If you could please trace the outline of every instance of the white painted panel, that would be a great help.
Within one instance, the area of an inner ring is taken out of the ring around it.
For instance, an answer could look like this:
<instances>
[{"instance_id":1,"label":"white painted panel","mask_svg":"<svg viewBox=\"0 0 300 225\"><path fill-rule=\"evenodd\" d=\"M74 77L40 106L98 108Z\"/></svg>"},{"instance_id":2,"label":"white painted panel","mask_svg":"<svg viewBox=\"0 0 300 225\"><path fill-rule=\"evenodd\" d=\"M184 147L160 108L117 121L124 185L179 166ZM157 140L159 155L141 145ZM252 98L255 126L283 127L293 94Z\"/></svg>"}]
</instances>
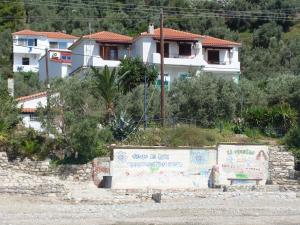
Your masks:
<instances>
[{"instance_id":1,"label":"white painted panel","mask_svg":"<svg viewBox=\"0 0 300 225\"><path fill-rule=\"evenodd\" d=\"M265 184L268 177L268 169L269 151L267 145L218 145L218 165L220 173L220 184L229 185L230 183L228 179L246 179L244 180L238 181L243 184L250 183L248 179L262 179L261 184Z\"/></svg>"}]
</instances>

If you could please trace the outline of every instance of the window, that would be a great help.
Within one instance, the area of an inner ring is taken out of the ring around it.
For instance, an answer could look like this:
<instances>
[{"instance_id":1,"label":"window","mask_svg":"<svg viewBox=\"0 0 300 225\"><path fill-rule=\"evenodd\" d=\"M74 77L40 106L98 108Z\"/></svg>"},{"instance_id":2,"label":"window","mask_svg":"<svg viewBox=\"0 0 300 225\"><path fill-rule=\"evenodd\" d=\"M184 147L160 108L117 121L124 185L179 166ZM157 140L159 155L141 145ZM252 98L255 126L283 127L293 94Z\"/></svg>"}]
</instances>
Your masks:
<instances>
[{"instance_id":1,"label":"window","mask_svg":"<svg viewBox=\"0 0 300 225\"><path fill-rule=\"evenodd\" d=\"M59 42L58 45L59 45L59 49L67 49L67 42Z\"/></svg>"},{"instance_id":2,"label":"window","mask_svg":"<svg viewBox=\"0 0 300 225\"><path fill-rule=\"evenodd\" d=\"M22 60L22 65L30 65L30 59L27 57L23 57Z\"/></svg>"},{"instance_id":3,"label":"window","mask_svg":"<svg viewBox=\"0 0 300 225\"><path fill-rule=\"evenodd\" d=\"M28 39L28 46L37 46L37 39Z\"/></svg>"},{"instance_id":4,"label":"window","mask_svg":"<svg viewBox=\"0 0 300 225\"><path fill-rule=\"evenodd\" d=\"M57 49L58 47L58 42L50 42L50 48L52 48Z\"/></svg>"},{"instance_id":5,"label":"window","mask_svg":"<svg viewBox=\"0 0 300 225\"><path fill-rule=\"evenodd\" d=\"M186 56L191 56L191 44L185 43L180 43L179 46L179 55Z\"/></svg>"},{"instance_id":6,"label":"window","mask_svg":"<svg viewBox=\"0 0 300 225\"><path fill-rule=\"evenodd\" d=\"M38 117L34 114L30 114L30 121L38 121Z\"/></svg>"},{"instance_id":7,"label":"window","mask_svg":"<svg viewBox=\"0 0 300 225\"><path fill-rule=\"evenodd\" d=\"M182 80L183 80L187 79L191 77L191 74L187 73L180 73L179 75L179 79Z\"/></svg>"},{"instance_id":8,"label":"window","mask_svg":"<svg viewBox=\"0 0 300 225\"><path fill-rule=\"evenodd\" d=\"M102 59L107 60L118 60L118 47L116 46L100 46L100 55Z\"/></svg>"},{"instance_id":9,"label":"window","mask_svg":"<svg viewBox=\"0 0 300 225\"><path fill-rule=\"evenodd\" d=\"M208 55L208 63L211 64L220 64L219 50L209 50L207 51Z\"/></svg>"},{"instance_id":10,"label":"window","mask_svg":"<svg viewBox=\"0 0 300 225\"><path fill-rule=\"evenodd\" d=\"M169 57L169 43L164 43L164 57L167 58ZM160 42L157 42L156 45L156 52L159 53L160 53Z\"/></svg>"},{"instance_id":11,"label":"window","mask_svg":"<svg viewBox=\"0 0 300 225\"><path fill-rule=\"evenodd\" d=\"M29 39L21 38L19 39L18 40L18 45L23 46L37 46L37 39Z\"/></svg>"}]
</instances>

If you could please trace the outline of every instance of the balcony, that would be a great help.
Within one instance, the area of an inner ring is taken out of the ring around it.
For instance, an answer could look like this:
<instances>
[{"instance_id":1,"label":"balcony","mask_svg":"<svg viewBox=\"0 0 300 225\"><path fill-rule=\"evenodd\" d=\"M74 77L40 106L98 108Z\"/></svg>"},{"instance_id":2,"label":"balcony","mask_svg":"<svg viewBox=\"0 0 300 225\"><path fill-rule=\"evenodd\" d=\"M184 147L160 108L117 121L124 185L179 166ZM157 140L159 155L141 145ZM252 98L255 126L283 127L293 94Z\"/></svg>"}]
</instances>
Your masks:
<instances>
[{"instance_id":1,"label":"balcony","mask_svg":"<svg viewBox=\"0 0 300 225\"><path fill-rule=\"evenodd\" d=\"M13 72L37 72L39 71L39 67L35 65L13 65Z\"/></svg>"},{"instance_id":2,"label":"balcony","mask_svg":"<svg viewBox=\"0 0 300 225\"><path fill-rule=\"evenodd\" d=\"M99 57L93 57L92 62L92 66L97 67L104 67L106 65L109 67L118 67L120 64L120 60L105 60Z\"/></svg>"},{"instance_id":3,"label":"balcony","mask_svg":"<svg viewBox=\"0 0 300 225\"><path fill-rule=\"evenodd\" d=\"M164 64L169 65L187 66L199 66L203 65L203 61L201 57L197 56L184 57L178 56L173 56L173 58L164 58ZM160 59L161 61L160 54L161 53L153 53L153 58L152 63L156 64L160 64Z\"/></svg>"},{"instance_id":4,"label":"balcony","mask_svg":"<svg viewBox=\"0 0 300 225\"><path fill-rule=\"evenodd\" d=\"M239 72L240 70L240 62L227 62L209 63L205 61L204 60L203 70L209 72Z\"/></svg>"},{"instance_id":5,"label":"balcony","mask_svg":"<svg viewBox=\"0 0 300 225\"><path fill-rule=\"evenodd\" d=\"M13 48L13 53L34 54L38 54L40 55L45 53L45 50L41 49L39 48L41 47L31 46L22 46L14 45Z\"/></svg>"}]
</instances>

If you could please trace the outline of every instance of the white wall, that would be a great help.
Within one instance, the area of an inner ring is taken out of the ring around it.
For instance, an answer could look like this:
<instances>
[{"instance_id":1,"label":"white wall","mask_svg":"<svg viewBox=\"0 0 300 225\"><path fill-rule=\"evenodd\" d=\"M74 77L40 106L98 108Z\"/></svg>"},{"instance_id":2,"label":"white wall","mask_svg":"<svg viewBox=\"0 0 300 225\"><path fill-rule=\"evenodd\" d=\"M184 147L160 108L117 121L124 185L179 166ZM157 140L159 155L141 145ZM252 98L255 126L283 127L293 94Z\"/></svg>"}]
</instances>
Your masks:
<instances>
[{"instance_id":1,"label":"white wall","mask_svg":"<svg viewBox=\"0 0 300 225\"><path fill-rule=\"evenodd\" d=\"M213 167L218 170L214 177L216 184L223 185L230 185L230 178L236 179L234 185L243 184L241 185L256 184L256 181L250 179L261 179L258 184L264 185L269 175L269 169L268 165L269 159L269 147L266 145L219 144L216 149L206 149L202 148L194 149L176 149L154 148L117 148L113 150L113 159L110 165L110 170L112 177L112 188L117 189L173 189L190 188L194 189L201 188L208 188L212 178L211 171Z\"/></svg>"},{"instance_id":2,"label":"white wall","mask_svg":"<svg viewBox=\"0 0 300 225\"><path fill-rule=\"evenodd\" d=\"M31 121L30 118L30 114L21 114L23 125L27 128L32 128L37 131L44 131L43 127L42 129L42 124L38 121Z\"/></svg>"},{"instance_id":3,"label":"white wall","mask_svg":"<svg viewBox=\"0 0 300 225\"><path fill-rule=\"evenodd\" d=\"M218 145L218 166L220 173L220 184L227 185L231 184L228 178L234 178L257 179L262 179L261 184L265 184L268 177L268 170L269 150L267 145ZM244 184L250 183L255 184L255 181L244 180L246 181L239 181L239 183Z\"/></svg>"},{"instance_id":4,"label":"white wall","mask_svg":"<svg viewBox=\"0 0 300 225\"><path fill-rule=\"evenodd\" d=\"M212 149L167 149L163 150L159 149L114 149L114 159L111 163L111 175L113 176L112 187L116 189L121 188L157 188L161 189L178 188L207 188L210 174L212 166L216 164L216 150Z\"/></svg>"},{"instance_id":5,"label":"white wall","mask_svg":"<svg viewBox=\"0 0 300 225\"><path fill-rule=\"evenodd\" d=\"M19 101L17 105L19 106L17 107L30 108L36 108L41 105L43 107L45 107L47 104L47 97L45 96L41 97L40 97L28 100Z\"/></svg>"},{"instance_id":6,"label":"white wall","mask_svg":"<svg viewBox=\"0 0 300 225\"><path fill-rule=\"evenodd\" d=\"M39 36L19 35L14 35L13 37L14 41L13 48L13 70L14 72L18 72L18 67L22 67L24 72L32 71L36 73L39 69L39 59L45 54L45 50L46 48L50 49L50 45L49 42L67 42L67 47L68 47L76 40L72 39L49 39L45 36ZM37 46L31 46L33 47L27 46L19 46L17 42L17 39L37 39ZM26 57L25 56L30 58L30 65L22 65L22 57Z\"/></svg>"}]
</instances>

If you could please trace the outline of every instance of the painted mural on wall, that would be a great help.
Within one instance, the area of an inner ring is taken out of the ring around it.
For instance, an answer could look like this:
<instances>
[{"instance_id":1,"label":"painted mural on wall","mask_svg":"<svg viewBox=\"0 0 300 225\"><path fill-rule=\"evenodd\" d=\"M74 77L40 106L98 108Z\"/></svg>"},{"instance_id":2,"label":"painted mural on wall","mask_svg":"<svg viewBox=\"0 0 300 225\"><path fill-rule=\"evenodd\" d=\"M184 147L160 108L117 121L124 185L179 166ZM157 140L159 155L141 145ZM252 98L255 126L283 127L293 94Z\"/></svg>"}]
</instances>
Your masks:
<instances>
[{"instance_id":1,"label":"painted mural on wall","mask_svg":"<svg viewBox=\"0 0 300 225\"><path fill-rule=\"evenodd\" d=\"M220 178L222 184L229 184L231 179L233 179L235 183L243 183L241 184L249 183L253 183L257 180L261 180L260 183L264 184L268 176L268 163L269 157L268 146L260 145L218 145L218 165L220 172Z\"/></svg>"},{"instance_id":2,"label":"painted mural on wall","mask_svg":"<svg viewBox=\"0 0 300 225\"><path fill-rule=\"evenodd\" d=\"M113 180L113 188L196 188L207 187L211 169L216 163L216 150L212 149L207 150L205 149L180 149L182 150L174 149L163 150L153 149L114 149L114 159L111 165Z\"/></svg>"}]
</instances>

